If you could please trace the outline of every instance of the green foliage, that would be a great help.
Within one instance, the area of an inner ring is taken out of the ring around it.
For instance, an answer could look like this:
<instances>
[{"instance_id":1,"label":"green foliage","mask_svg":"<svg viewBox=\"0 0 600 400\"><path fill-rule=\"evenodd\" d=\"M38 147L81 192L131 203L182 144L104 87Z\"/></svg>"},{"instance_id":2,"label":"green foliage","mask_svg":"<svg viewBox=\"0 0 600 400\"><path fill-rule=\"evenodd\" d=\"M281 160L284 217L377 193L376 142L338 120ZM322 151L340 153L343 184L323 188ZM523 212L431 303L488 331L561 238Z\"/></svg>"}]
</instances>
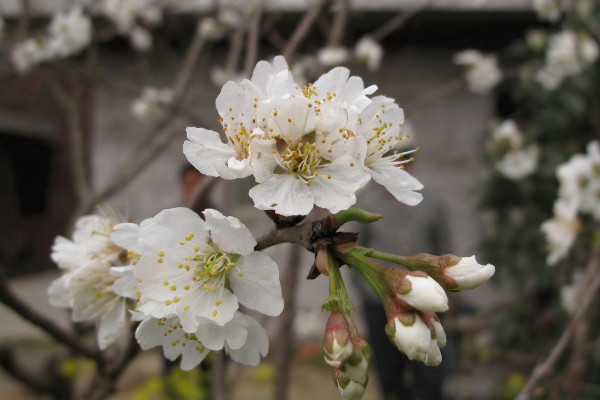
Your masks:
<instances>
[{"instance_id":1,"label":"green foliage","mask_svg":"<svg viewBox=\"0 0 600 400\"><path fill-rule=\"evenodd\" d=\"M209 384L208 373L196 368L189 371L183 371L177 367L170 369L166 375L151 378L134 391L133 400L209 400L208 390Z\"/></svg>"}]
</instances>

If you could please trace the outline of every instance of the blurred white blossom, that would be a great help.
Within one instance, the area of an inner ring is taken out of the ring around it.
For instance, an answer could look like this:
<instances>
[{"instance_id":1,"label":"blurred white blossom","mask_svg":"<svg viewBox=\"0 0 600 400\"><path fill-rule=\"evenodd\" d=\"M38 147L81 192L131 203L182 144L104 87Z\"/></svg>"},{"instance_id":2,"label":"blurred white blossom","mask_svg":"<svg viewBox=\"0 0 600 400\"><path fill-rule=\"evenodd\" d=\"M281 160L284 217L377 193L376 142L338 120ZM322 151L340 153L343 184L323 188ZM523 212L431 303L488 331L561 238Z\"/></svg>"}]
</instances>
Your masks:
<instances>
[{"instance_id":1,"label":"blurred white blossom","mask_svg":"<svg viewBox=\"0 0 600 400\"><path fill-rule=\"evenodd\" d=\"M560 19L561 15L560 0L532 0L533 7L537 14L540 19L545 20L552 22L556 22Z\"/></svg>"},{"instance_id":2,"label":"blurred white blossom","mask_svg":"<svg viewBox=\"0 0 600 400\"><path fill-rule=\"evenodd\" d=\"M158 89L151 87L147 87L143 89L141 97L134 100L131 106L131 111L134 117L142 121L150 121L155 120L161 117L172 102L172 93L171 89Z\"/></svg>"},{"instance_id":3,"label":"blurred white blossom","mask_svg":"<svg viewBox=\"0 0 600 400\"><path fill-rule=\"evenodd\" d=\"M320 49L317 53L317 59L319 63L323 66L328 67L332 67L346 63L350 58L351 53L347 48L343 47L327 47Z\"/></svg>"},{"instance_id":4,"label":"blurred white blossom","mask_svg":"<svg viewBox=\"0 0 600 400\"><path fill-rule=\"evenodd\" d=\"M502 80L502 73L497 64L497 60L495 55L486 55L476 50L469 49L458 53L454 56L454 63L466 68L466 72L465 76L469 88L473 93L483 94L487 93L497 85Z\"/></svg>"},{"instance_id":5,"label":"blurred white blossom","mask_svg":"<svg viewBox=\"0 0 600 400\"><path fill-rule=\"evenodd\" d=\"M496 168L505 178L513 180L519 180L530 175L536 171L538 165L539 153L539 147L536 145L530 145L528 148L509 151L496 163Z\"/></svg>"},{"instance_id":6,"label":"blurred white blossom","mask_svg":"<svg viewBox=\"0 0 600 400\"><path fill-rule=\"evenodd\" d=\"M382 60L383 54L383 49L380 43L367 36L365 36L358 41L355 47L354 53L357 60L366 64L369 70L374 72L378 70L380 66Z\"/></svg>"}]
</instances>

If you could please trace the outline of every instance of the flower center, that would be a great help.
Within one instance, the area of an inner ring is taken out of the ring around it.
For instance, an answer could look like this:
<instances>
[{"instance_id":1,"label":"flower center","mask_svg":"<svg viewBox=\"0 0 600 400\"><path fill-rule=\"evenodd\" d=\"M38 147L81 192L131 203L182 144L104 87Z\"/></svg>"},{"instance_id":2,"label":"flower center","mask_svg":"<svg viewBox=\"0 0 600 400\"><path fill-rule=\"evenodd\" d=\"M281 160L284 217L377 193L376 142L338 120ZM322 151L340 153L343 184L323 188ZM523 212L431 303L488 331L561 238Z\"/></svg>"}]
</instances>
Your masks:
<instances>
[{"instance_id":1,"label":"flower center","mask_svg":"<svg viewBox=\"0 0 600 400\"><path fill-rule=\"evenodd\" d=\"M305 142L294 146L287 147L277 160L280 167L289 172L295 174L298 178L307 183L311 183L311 179L318 175L317 169L321 165L323 158L313 144L309 142Z\"/></svg>"}]
</instances>

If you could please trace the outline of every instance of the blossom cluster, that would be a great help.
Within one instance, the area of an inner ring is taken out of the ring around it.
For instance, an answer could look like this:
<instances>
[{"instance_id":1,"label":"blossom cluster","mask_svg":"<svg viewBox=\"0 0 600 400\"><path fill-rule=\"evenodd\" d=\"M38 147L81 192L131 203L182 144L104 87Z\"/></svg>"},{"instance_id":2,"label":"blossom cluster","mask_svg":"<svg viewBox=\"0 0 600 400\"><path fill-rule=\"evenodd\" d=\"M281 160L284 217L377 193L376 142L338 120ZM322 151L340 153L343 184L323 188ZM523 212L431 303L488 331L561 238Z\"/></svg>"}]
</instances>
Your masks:
<instances>
[{"instance_id":1,"label":"blossom cluster","mask_svg":"<svg viewBox=\"0 0 600 400\"><path fill-rule=\"evenodd\" d=\"M548 265L554 265L566 257L577 237L581 228L580 214L589 215L595 222L600 221L600 142L594 141L588 144L586 154L576 154L567 162L559 166L557 170L557 175L560 185L557 199L554 204L554 214L553 218L543 223L541 228L546 237L550 249L547 261Z\"/></svg>"},{"instance_id":2,"label":"blossom cluster","mask_svg":"<svg viewBox=\"0 0 600 400\"><path fill-rule=\"evenodd\" d=\"M577 33L571 29L566 29L549 37L546 52L546 64L536 73L535 78L542 86L545 90L552 91L559 87L566 78L579 74L587 67L593 63L598 59L599 51L596 41L583 33Z\"/></svg>"},{"instance_id":3,"label":"blossom cluster","mask_svg":"<svg viewBox=\"0 0 600 400\"><path fill-rule=\"evenodd\" d=\"M143 89L142 94L139 98L135 99L131 105L131 112L134 117L141 121L152 121L162 116L171 103L173 95L171 89L158 89L151 87L147 87Z\"/></svg>"},{"instance_id":4,"label":"blossom cluster","mask_svg":"<svg viewBox=\"0 0 600 400\"><path fill-rule=\"evenodd\" d=\"M49 26L47 35L38 39L30 38L14 46L11 55L11 61L15 68L20 73L24 73L41 63L57 59L65 58L80 52L88 46L92 39L92 25L91 20L78 6L65 13L58 13L53 16Z\"/></svg>"},{"instance_id":5,"label":"blossom cluster","mask_svg":"<svg viewBox=\"0 0 600 400\"><path fill-rule=\"evenodd\" d=\"M524 147L524 137L514 120L509 119L502 122L492 133L491 141L488 147L491 152L498 155L500 158L496 163L496 170L500 172L505 178L516 181L531 175L537 168L539 156L539 147L535 144Z\"/></svg>"},{"instance_id":6,"label":"blossom cluster","mask_svg":"<svg viewBox=\"0 0 600 400\"><path fill-rule=\"evenodd\" d=\"M474 93L481 94L489 93L502 79L502 73L497 64L497 59L495 55L486 55L474 49L468 49L455 54L454 59L454 63L467 69L465 75L469 89Z\"/></svg>"},{"instance_id":7,"label":"blossom cluster","mask_svg":"<svg viewBox=\"0 0 600 400\"><path fill-rule=\"evenodd\" d=\"M101 14L113 23L117 30L120 34L128 37L132 46L137 50L143 52L150 50L153 44L152 36L149 30L161 24L163 19L163 12L157 0L103 0L97 6Z\"/></svg>"},{"instance_id":8,"label":"blossom cluster","mask_svg":"<svg viewBox=\"0 0 600 400\"><path fill-rule=\"evenodd\" d=\"M562 14L559 0L532 0L532 4L535 11L539 19L548 21L553 22L557 22L561 18Z\"/></svg>"},{"instance_id":9,"label":"blossom cluster","mask_svg":"<svg viewBox=\"0 0 600 400\"><path fill-rule=\"evenodd\" d=\"M132 319L141 321L136 331L136 338L143 350L161 345L165 355L171 361L181 356L181 369L190 369L202 361L211 350L225 349L232 359L247 365L256 365L268 351L268 340L266 332L256 320L238 310L240 304L269 316L275 316L282 312L283 306L277 266L267 255L253 250L256 243L249 231L237 218L224 216L216 210L208 209L204 211L205 221L192 211L184 208L175 208L162 211L154 217L137 224L96 216L83 217L79 222L72 242L64 238L57 238L51 257L68 272L52 284L49 290L51 301L54 305L73 308L73 320L94 320L99 322L98 341L103 349L116 339L126 323L126 298L137 302L132 312Z\"/></svg>"},{"instance_id":10,"label":"blossom cluster","mask_svg":"<svg viewBox=\"0 0 600 400\"><path fill-rule=\"evenodd\" d=\"M347 69L338 67L323 75L313 83L302 87L295 82L284 58L278 55L271 64L264 61L258 63L250 79L239 83L227 82L215 102L226 139L224 144L217 132L201 128L187 128L188 139L183 146L187 159L203 174L231 179L253 176L257 184L249 193L257 209L272 210L283 216L308 214L315 205L326 209L333 213L346 209L356 202L355 193L372 178L383 186L401 202L414 206L421 201L422 195L416 191L423 186L401 167L412 159L404 157L411 152L400 153L394 149L404 138L400 132L404 121L403 110L391 99L383 96L369 97L376 89L375 85L365 88L360 77L350 77Z\"/></svg>"},{"instance_id":11,"label":"blossom cluster","mask_svg":"<svg viewBox=\"0 0 600 400\"><path fill-rule=\"evenodd\" d=\"M119 277L110 273L112 268L126 263L126 251L114 243L109 237L115 225L124 222L124 218L108 208L101 208L101 215L84 216L76 222L72 240L61 236L57 237L52 248L51 258L63 271L63 275L51 284L48 290L50 302L54 306L71 308L73 312L72 317L74 321L95 321L98 325L97 340L100 348L104 349L118 338L123 329L127 326L127 311L126 299L113 292L113 286Z\"/></svg>"}]
</instances>

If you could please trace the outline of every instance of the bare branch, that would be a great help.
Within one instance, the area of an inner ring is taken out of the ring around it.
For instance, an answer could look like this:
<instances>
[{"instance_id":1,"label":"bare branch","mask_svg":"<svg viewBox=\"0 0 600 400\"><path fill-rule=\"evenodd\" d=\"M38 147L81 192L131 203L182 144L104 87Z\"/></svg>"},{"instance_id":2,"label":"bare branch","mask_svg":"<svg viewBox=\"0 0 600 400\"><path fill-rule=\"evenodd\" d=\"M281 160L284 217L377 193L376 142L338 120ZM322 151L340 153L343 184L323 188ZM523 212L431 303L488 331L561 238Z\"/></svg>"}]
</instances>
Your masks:
<instances>
[{"instance_id":1,"label":"bare branch","mask_svg":"<svg viewBox=\"0 0 600 400\"><path fill-rule=\"evenodd\" d=\"M173 96L173 100L166 114L158 124L147 144L141 151L125 164L125 165L103 190L91 199L86 205L84 212L90 212L95 204L113 195L124 187L169 145L174 135L178 133L174 126L174 120L186 94L190 87L190 83L193 77L195 68L199 60L201 51L204 46L205 41L198 24L193 38L174 84Z\"/></svg>"},{"instance_id":2,"label":"bare branch","mask_svg":"<svg viewBox=\"0 0 600 400\"><path fill-rule=\"evenodd\" d=\"M17 36L23 38L27 37L29 30L31 22L31 8L29 0L21 0L21 12L19 15L17 29Z\"/></svg>"},{"instance_id":3,"label":"bare branch","mask_svg":"<svg viewBox=\"0 0 600 400\"><path fill-rule=\"evenodd\" d=\"M63 109L66 115L69 154L70 162L75 189L79 204L86 204L91 195L91 189L89 179L89 173L84 141L84 133L82 127L82 111L80 106L81 100L70 95L58 84L54 82L49 85L52 94Z\"/></svg>"},{"instance_id":4,"label":"bare branch","mask_svg":"<svg viewBox=\"0 0 600 400\"><path fill-rule=\"evenodd\" d=\"M256 6L251 17L246 45L246 52L244 72L244 76L249 77L256 63L260 36L260 27L263 9L261 4Z\"/></svg>"},{"instance_id":5,"label":"bare branch","mask_svg":"<svg viewBox=\"0 0 600 400\"><path fill-rule=\"evenodd\" d=\"M595 247L591 257L586 276L585 282L589 282L582 296L579 306L569 324L546 359L534 369L528 381L521 391L516 400L528 400L532 398L532 395L539 382L553 371L556 363L562 354L566 349L577 327L590 311L600 288L600 248Z\"/></svg>"},{"instance_id":6,"label":"bare branch","mask_svg":"<svg viewBox=\"0 0 600 400\"><path fill-rule=\"evenodd\" d=\"M246 30L248 23L245 19L244 22L235 30L231 33L230 40L230 44L229 51L226 58L224 70L225 76L229 77L236 74L243 49L243 40Z\"/></svg>"},{"instance_id":7,"label":"bare branch","mask_svg":"<svg viewBox=\"0 0 600 400\"><path fill-rule=\"evenodd\" d=\"M288 42L283 52L283 54L290 66L300 45L310 31L310 29L316 21L323 9L331 0L319 0L311 9L307 11L303 18L296 28Z\"/></svg>"},{"instance_id":8,"label":"bare branch","mask_svg":"<svg viewBox=\"0 0 600 400\"><path fill-rule=\"evenodd\" d=\"M49 319L35 311L14 294L7 280L3 267L0 265L0 301L24 319L47 332L51 336L58 341L64 344L76 352L93 359L100 365L105 365L100 351L93 345L88 342L84 341L77 335L72 332L66 331L61 328Z\"/></svg>"},{"instance_id":9,"label":"bare branch","mask_svg":"<svg viewBox=\"0 0 600 400\"><path fill-rule=\"evenodd\" d=\"M294 245L289 251L286 271L281 280L281 284L285 307L282 313L279 317L280 324L277 339L274 343L275 365L275 372L273 400L287 400L290 376L291 359L294 339L293 324L295 313L296 294L297 292L299 275L298 262L300 255L300 248Z\"/></svg>"},{"instance_id":10,"label":"bare branch","mask_svg":"<svg viewBox=\"0 0 600 400\"><path fill-rule=\"evenodd\" d=\"M337 0L336 4L337 8L337 11L334 17L329 36L327 45L330 47L338 47L343 45L343 39L345 34L348 21L350 14L350 7L349 0Z\"/></svg>"},{"instance_id":11,"label":"bare branch","mask_svg":"<svg viewBox=\"0 0 600 400\"><path fill-rule=\"evenodd\" d=\"M369 35L372 39L376 41L380 41L395 31L401 28L407 22L415 16L429 8L435 2L431 0L427 1L418 7L413 10L408 11L404 11L400 13L393 17L380 27Z\"/></svg>"}]
</instances>

